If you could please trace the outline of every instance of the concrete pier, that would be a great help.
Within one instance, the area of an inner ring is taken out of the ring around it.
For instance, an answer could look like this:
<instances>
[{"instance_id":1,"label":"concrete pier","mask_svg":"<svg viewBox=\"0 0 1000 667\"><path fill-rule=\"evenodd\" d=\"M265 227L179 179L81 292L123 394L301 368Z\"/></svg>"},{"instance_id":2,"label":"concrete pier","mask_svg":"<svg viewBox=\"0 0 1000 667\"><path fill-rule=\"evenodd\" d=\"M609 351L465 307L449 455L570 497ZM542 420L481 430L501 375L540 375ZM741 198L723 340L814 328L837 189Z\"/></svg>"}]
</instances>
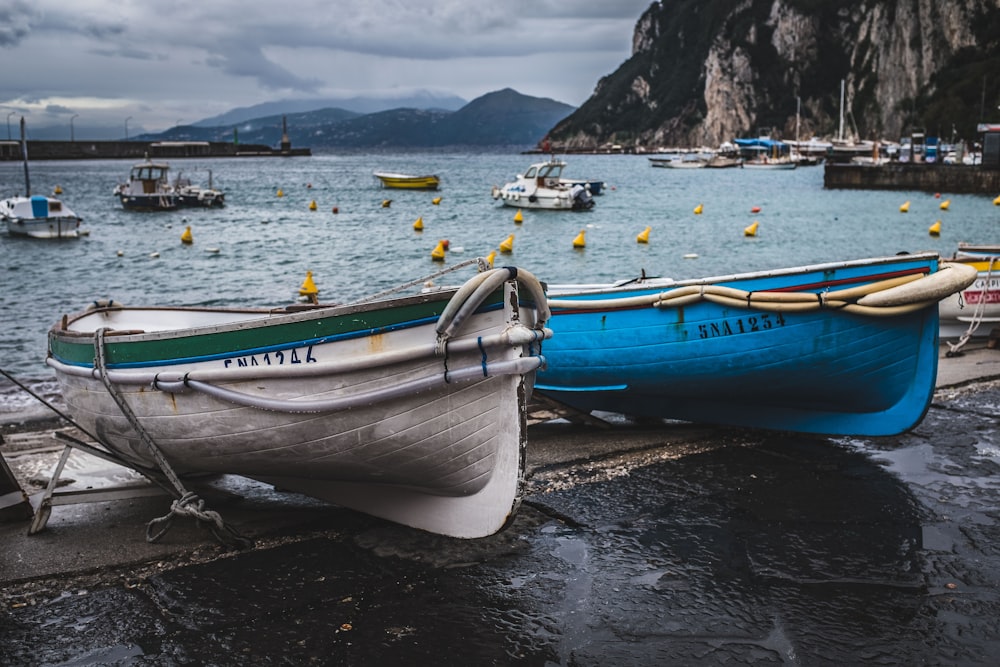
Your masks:
<instances>
[{"instance_id":1,"label":"concrete pier","mask_svg":"<svg viewBox=\"0 0 1000 667\"><path fill-rule=\"evenodd\" d=\"M921 190L919 191L981 194L993 196L1000 194L1000 170L964 165L893 163L876 165L827 163L824 167L824 187L831 189Z\"/></svg>"}]
</instances>

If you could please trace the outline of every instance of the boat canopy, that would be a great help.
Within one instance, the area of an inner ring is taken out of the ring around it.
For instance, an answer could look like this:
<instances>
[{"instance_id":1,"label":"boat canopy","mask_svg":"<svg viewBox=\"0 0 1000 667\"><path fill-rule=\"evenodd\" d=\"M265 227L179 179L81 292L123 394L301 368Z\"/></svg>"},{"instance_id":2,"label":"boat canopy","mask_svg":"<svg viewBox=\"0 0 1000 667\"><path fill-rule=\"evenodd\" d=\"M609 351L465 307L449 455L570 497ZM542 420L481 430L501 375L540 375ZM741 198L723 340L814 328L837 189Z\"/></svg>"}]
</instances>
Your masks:
<instances>
[{"instance_id":1,"label":"boat canopy","mask_svg":"<svg viewBox=\"0 0 1000 667\"><path fill-rule=\"evenodd\" d=\"M769 154L784 154L790 152L790 146L786 143L766 137L743 139L740 138L734 139L734 143L742 149L757 152L766 152Z\"/></svg>"}]
</instances>

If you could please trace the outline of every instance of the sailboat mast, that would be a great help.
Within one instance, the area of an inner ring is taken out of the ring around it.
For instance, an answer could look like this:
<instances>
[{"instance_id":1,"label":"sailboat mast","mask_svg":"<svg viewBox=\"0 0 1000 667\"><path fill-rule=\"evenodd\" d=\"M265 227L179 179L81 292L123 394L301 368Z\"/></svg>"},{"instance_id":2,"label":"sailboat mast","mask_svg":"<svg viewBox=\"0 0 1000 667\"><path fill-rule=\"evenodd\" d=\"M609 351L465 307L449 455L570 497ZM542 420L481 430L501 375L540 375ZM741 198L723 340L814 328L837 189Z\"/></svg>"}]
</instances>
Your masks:
<instances>
[{"instance_id":1,"label":"sailboat mast","mask_svg":"<svg viewBox=\"0 0 1000 667\"><path fill-rule=\"evenodd\" d=\"M28 166L28 159L26 138L25 121L24 117L22 115L20 122L20 128L22 151L26 191L25 196L30 198L31 194L31 191Z\"/></svg>"},{"instance_id":2,"label":"sailboat mast","mask_svg":"<svg viewBox=\"0 0 1000 667\"><path fill-rule=\"evenodd\" d=\"M838 140L843 142L844 120L844 108L845 86L845 81L843 78L841 82L840 101L840 110L839 127Z\"/></svg>"}]
</instances>

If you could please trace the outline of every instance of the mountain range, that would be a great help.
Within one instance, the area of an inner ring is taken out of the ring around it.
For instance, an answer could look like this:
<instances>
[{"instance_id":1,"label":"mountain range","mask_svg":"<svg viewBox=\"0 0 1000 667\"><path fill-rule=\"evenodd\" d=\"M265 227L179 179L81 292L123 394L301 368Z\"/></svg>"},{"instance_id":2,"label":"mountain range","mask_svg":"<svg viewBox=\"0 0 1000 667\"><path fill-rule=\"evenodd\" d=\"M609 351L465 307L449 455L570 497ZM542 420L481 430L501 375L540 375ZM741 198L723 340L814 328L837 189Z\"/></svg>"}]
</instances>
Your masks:
<instances>
[{"instance_id":1,"label":"mountain range","mask_svg":"<svg viewBox=\"0 0 1000 667\"><path fill-rule=\"evenodd\" d=\"M275 102L230 111L223 115L172 128L160 133L137 135L131 139L146 141L237 141L248 144L280 145L284 126L291 145L316 149L423 149L460 146L529 148L535 146L556 123L571 113L575 107L550 99L527 96L508 88L486 94L453 110L446 108L462 101L457 97L440 97L409 101L434 105L429 107L400 107L368 113L350 110L339 106L293 110L315 105L317 101ZM355 101L353 108L364 108Z\"/></svg>"}]
</instances>

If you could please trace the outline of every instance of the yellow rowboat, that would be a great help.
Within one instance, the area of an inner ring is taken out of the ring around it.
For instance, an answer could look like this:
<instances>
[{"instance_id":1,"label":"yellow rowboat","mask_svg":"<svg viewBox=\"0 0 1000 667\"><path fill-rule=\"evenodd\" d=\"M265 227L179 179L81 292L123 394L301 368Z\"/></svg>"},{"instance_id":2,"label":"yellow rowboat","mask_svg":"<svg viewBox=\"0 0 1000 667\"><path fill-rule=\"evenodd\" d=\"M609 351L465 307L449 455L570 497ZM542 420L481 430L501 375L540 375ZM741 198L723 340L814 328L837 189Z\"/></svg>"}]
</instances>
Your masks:
<instances>
[{"instance_id":1,"label":"yellow rowboat","mask_svg":"<svg viewBox=\"0 0 1000 667\"><path fill-rule=\"evenodd\" d=\"M394 173L376 172L373 175L380 180L383 187L397 189L438 190L440 183L440 178L436 175L410 175Z\"/></svg>"}]
</instances>

